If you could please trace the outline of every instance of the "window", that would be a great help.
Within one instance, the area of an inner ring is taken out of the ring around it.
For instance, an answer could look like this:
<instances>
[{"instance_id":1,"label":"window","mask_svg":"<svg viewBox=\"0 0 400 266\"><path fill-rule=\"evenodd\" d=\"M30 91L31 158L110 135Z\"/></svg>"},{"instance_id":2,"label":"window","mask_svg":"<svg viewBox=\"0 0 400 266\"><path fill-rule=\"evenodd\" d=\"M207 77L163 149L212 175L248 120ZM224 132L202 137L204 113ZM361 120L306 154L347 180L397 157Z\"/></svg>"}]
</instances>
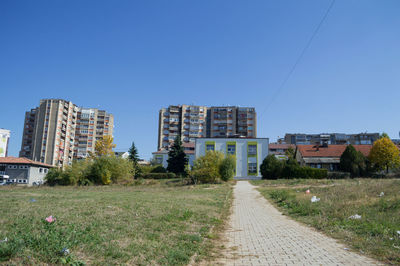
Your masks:
<instances>
[{"instance_id":1,"label":"window","mask_svg":"<svg viewBox=\"0 0 400 266\"><path fill-rule=\"evenodd\" d=\"M214 151L214 144L207 144L206 147L206 151Z\"/></svg>"},{"instance_id":2,"label":"window","mask_svg":"<svg viewBox=\"0 0 400 266\"><path fill-rule=\"evenodd\" d=\"M253 145L248 145L248 155L256 155L257 153L257 145L255 145L251 144Z\"/></svg>"},{"instance_id":3,"label":"window","mask_svg":"<svg viewBox=\"0 0 400 266\"><path fill-rule=\"evenodd\" d=\"M257 163L248 163L248 173L251 174L257 174Z\"/></svg>"},{"instance_id":4,"label":"window","mask_svg":"<svg viewBox=\"0 0 400 266\"><path fill-rule=\"evenodd\" d=\"M43 172L43 168L39 168L39 173L42 173Z\"/></svg>"},{"instance_id":5,"label":"window","mask_svg":"<svg viewBox=\"0 0 400 266\"><path fill-rule=\"evenodd\" d=\"M44 173L47 173L48 171L48 169L44 169Z\"/></svg>"},{"instance_id":6,"label":"window","mask_svg":"<svg viewBox=\"0 0 400 266\"><path fill-rule=\"evenodd\" d=\"M232 144L228 144L227 149L227 153L231 155L235 155L236 151L236 145Z\"/></svg>"}]
</instances>

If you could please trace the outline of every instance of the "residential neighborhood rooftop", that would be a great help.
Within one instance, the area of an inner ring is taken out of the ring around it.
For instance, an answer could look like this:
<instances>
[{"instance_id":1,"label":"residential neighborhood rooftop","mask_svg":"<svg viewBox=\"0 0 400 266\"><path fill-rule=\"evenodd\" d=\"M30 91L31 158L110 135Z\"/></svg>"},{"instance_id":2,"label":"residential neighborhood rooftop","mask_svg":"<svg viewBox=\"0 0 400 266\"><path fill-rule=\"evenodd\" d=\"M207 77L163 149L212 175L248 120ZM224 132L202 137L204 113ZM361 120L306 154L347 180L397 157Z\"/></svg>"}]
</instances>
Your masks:
<instances>
[{"instance_id":1,"label":"residential neighborhood rooftop","mask_svg":"<svg viewBox=\"0 0 400 266\"><path fill-rule=\"evenodd\" d=\"M26 164L33 165L42 166L50 168L54 167L54 166L47 164L31 160L26 158L20 157L0 157L0 164Z\"/></svg>"},{"instance_id":2,"label":"residential neighborhood rooftop","mask_svg":"<svg viewBox=\"0 0 400 266\"><path fill-rule=\"evenodd\" d=\"M311 145L297 145L297 148L303 157L340 157L348 145L329 145L325 146ZM361 152L364 156L368 156L370 151L372 147L372 145L353 145L356 150Z\"/></svg>"}]
</instances>

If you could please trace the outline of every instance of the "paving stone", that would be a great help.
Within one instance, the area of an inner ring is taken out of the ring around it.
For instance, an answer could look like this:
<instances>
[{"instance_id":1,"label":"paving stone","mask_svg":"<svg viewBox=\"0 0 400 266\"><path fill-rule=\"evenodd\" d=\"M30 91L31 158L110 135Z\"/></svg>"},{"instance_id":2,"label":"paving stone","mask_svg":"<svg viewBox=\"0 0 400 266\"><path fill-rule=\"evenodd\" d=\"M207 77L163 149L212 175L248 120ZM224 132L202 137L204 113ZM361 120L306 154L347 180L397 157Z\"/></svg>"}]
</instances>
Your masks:
<instances>
[{"instance_id":1,"label":"paving stone","mask_svg":"<svg viewBox=\"0 0 400 266\"><path fill-rule=\"evenodd\" d=\"M247 181L238 181L234 189L233 213L230 217L229 226L225 233L225 238L228 242L224 251L224 257L217 260L215 264L232 265L381 265L374 260L350 251L344 250L345 246L339 243L335 240L324 235L283 215L273 206Z\"/></svg>"}]
</instances>

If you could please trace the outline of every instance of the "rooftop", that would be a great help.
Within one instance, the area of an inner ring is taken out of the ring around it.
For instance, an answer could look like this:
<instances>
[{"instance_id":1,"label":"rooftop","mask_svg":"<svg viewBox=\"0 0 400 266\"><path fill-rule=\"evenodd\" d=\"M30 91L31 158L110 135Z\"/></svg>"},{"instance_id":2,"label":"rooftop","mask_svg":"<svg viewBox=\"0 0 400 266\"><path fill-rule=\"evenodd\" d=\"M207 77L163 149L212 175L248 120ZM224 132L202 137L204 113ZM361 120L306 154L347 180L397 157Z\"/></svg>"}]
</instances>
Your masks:
<instances>
[{"instance_id":1,"label":"rooftop","mask_svg":"<svg viewBox=\"0 0 400 266\"><path fill-rule=\"evenodd\" d=\"M343 153L347 146L348 145L329 145L326 147L319 146L315 145L297 145L297 150L301 153L302 157L340 157ZM372 147L372 145L353 145L356 150L361 152L364 156L368 156L370 151Z\"/></svg>"},{"instance_id":2,"label":"rooftop","mask_svg":"<svg viewBox=\"0 0 400 266\"><path fill-rule=\"evenodd\" d=\"M0 164L26 164L40 166L51 168L54 167L54 166L39 162L35 161L22 157L0 157Z\"/></svg>"}]
</instances>

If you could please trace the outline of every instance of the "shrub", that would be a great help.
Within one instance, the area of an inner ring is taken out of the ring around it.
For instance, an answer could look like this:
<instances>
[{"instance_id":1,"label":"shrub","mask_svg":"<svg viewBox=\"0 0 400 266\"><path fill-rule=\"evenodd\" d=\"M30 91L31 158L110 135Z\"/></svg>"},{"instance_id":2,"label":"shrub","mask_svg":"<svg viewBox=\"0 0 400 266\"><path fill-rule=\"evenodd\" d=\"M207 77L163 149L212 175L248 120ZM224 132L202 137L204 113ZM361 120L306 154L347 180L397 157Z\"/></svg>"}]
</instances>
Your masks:
<instances>
[{"instance_id":1,"label":"shrub","mask_svg":"<svg viewBox=\"0 0 400 266\"><path fill-rule=\"evenodd\" d=\"M74 161L71 166L67 166L64 170L60 169L53 169L46 175L45 180L48 185L80 185L101 184L105 185L113 183L118 183L123 184L133 181L134 171L133 165L127 160L111 156L102 156L97 158L78 161Z\"/></svg>"},{"instance_id":2,"label":"shrub","mask_svg":"<svg viewBox=\"0 0 400 266\"><path fill-rule=\"evenodd\" d=\"M327 178L329 172L325 169L320 169L308 167L303 167L298 164L293 158L290 158L286 161L282 161L278 160L275 156L271 154L266 157L260 167L261 173L264 179L270 179L285 178L290 179L295 178L314 179L318 179Z\"/></svg>"},{"instance_id":3,"label":"shrub","mask_svg":"<svg viewBox=\"0 0 400 266\"><path fill-rule=\"evenodd\" d=\"M167 173L166 169L162 166L160 165L158 165L151 169L150 173Z\"/></svg>"},{"instance_id":4,"label":"shrub","mask_svg":"<svg viewBox=\"0 0 400 266\"><path fill-rule=\"evenodd\" d=\"M219 166L219 173L223 181L227 181L233 179L235 173L236 165L236 161L235 156L231 155L229 155L223 159L222 160Z\"/></svg>"},{"instance_id":5,"label":"shrub","mask_svg":"<svg viewBox=\"0 0 400 266\"><path fill-rule=\"evenodd\" d=\"M208 151L205 155L198 158L194 161L193 169L190 174L191 175L191 179L195 181L194 183L200 182L203 183L215 183L220 182L221 178L220 171L220 166L224 158L223 153L216 151Z\"/></svg>"},{"instance_id":6,"label":"shrub","mask_svg":"<svg viewBox=\"0 0 400 266\"><path fill-rule=\"evenodd\" d=\"M105 156L94 159L88 177L89 181L95 184L100 184L107 185L113 183L127 183L133 180L134 172L134 168L132 164L127 160L121 158L110 156Z\"/></svg>"},{"instance_id":7,"label":"shrub","mask_svg":"<svg viewBox=\"0 0 400 266\"><path fill-rule=\"evenodd\" d=\"M276 158L274 154L269 154L263 161L260 167L261 174L264 179L276 179L281 177L284 164L285 163L281 161Z\"/></svg>"},{"instance_id":8,"label":"shrub","mask_svg":"<svg viewBox=\"0 0 400 266\"><path fill-rule=\"evenodd\" d=\"M176 174L172 173L146 173L148 174L143 174L142 177L144 179L169 179L176 178Z\"/></svg>"},{"instance_id":9,"label":"shrub","mask_svg":"<svg viewBox=\"0 0 400 266\"><path fill-rule=\"evenodd\" d=\"M45 183L51 186L58 185L68 185L71 183L68 175L64 174L64 173L61 169L57 168L51 168L48 172L45 178Z\"/></svg>"}]
</instances>

